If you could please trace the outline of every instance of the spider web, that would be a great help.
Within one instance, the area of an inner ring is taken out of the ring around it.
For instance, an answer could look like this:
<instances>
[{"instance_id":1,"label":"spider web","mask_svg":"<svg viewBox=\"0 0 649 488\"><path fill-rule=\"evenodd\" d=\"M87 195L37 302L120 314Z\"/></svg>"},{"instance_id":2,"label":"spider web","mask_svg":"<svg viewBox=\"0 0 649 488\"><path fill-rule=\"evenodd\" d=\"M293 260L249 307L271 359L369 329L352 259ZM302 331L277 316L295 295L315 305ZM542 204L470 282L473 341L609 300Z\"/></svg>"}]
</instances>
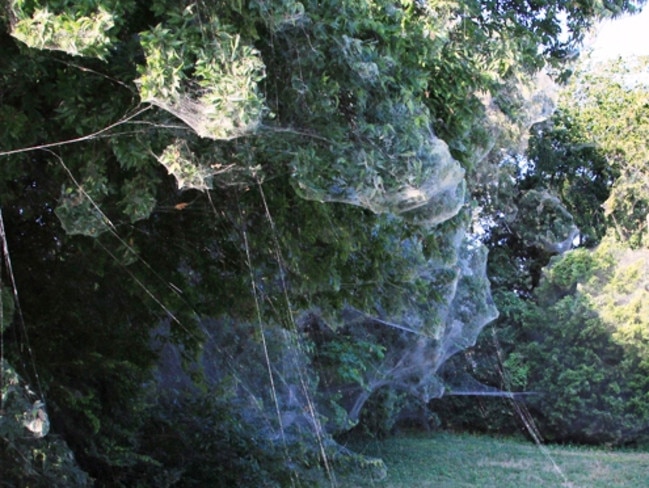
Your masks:
<instances>
[{"instance_id":1,"label":"spider web","mask_svg":"<svg viewBox=\"0 0 649 488\"><path fill-rule=\"evenodd\" d=\"M355 422L371 393L387 385L402 389L426 401L444 394L446 386L434 375L449 356L474 343L479 331L496 316L485 273L486 252L465 236L465 229L460 229L444 244L451 257L418 262L419 243L412 239L397 243L406 260L412 258L412 277L436 283L441 296L427 303L409 298L415 295L405 282L399 293L403 295L404 308L390 316L348 306L342 313L345 331L390 347L365 378L364 387L349 392L342 402L351 421ZM315 380L309 372L303 345L299 338L304 324L295 320L277 230L260 181L254 182L263 202L266 221L271 229L273 252L288 329L282 329L263 318L260 302L264 286L252 263L248 230L242 230L246 262L250 276L250 289L256 309L257 323L236 324L226 317L209 317L202 320L202 330L207 338L201 364L215 391L231 376L235 379L235 400L249 422L259 425L266 438L282 444L287 464L294 462L291 450L297 441L310 437L331 486L339 486L332 458L344 451L327 434L322 405L318 404ZM451 155L445 143L434 135L430 121L421 124L414 134L376 124L376 153L369 154L352 146L343 148L341 154L368 170L355 180L340 172L325 180L309 173L308 149L298 152L293 162L295 187L303 197L323 202L340 202L364 207L378 214L390 214L430 229L457 216L465 200L464 172ZM159 91L146 70L137 83L144 101L163 109L185 122L199 137L225 141L247 135L259 128L266 109L255 85L264 75L257 52L224 30L218 34L221 57L214 62L198 59L198 80L182 80L170 94ZM59 216L67 232L95 237L107 231L152 272L155 281L162 281L180 297L180 291L160 277L119 234L116 227L60 158L56 156L74 184L74 191L63 199ZM197 159L186 139L177 139L155 157L177 181L178 188L204 191L217 217L209 192L220 169ZM158 373L159 385L167 390L196 388L182 367L179 350L166 342ZM377 108L379 118L401 118L405 127L414 117L429 118L422 106L411 109L393 100ZM268 14L277 31L303 21L303 12L296 4L285 12ZM185 326L147 284L127 270L128 276L154 300L173 323ZM226 329L245 338L251 329L256 331L256 340L248 341L239 353L233 352ZM352 59L353 69L369 83L376 77L375 64ZM153 39L146 49L147 62L152 66L155 51L168 49L164 35L161 41ZM252 358L267 369L264 377L238 366L249 362ZM26 427L41 418L41 406L35 404ZM381 479L385 467L375 463L375 476ZM104 248L115 261L121 264L122 260ZM302 481L296 477L293 485L301 486ZM403 139L411 145L397 146ZM84 215L94 223L80 221ZM522 419L530 416L521 410Z\"/></svg>"},{"instance_id":2,"label":"spider web","mask_svg":"<svg viewBox=\"0 0 649 488\"><path fill-rule=\"evenodd\" d=\"M2 257L0 264L0 413L0 425L0 435L5 439L10 439L15 436L23 436L19 426L29 430L35 439L44 437L48 434L50 425L44 401L45 400L36 364L34 353L31 347L27 330L22 311L7 241L2 211L0 208L0 234ZM21 336L21 341L26 352L36 386L37 393L33 391L29 384L18 374L5 358L4 334L15 317ZM9 291L5 288L2 278L3 268L9 279ZM12 424L11 418L20 420L17 424ZM4 422L6 416L10 421Z\"/></svg>"},{"instance_id":3,"label":"spider web","mask_svg":"<svg viewBox=\"0 0 649 488\"><path fill-rule=\"evenodd\" d=\"M244 136L258 128L267 110L257 85L264 77L264 65L258 51L243 42L238 34L232 34L215 20L208 35L201 34L201 47L198 51L198 56L192 67L184 65L180 51L186 40L177 36L181 35L159 26L141 36L147 64L140 68L141 76L136 81L142 101L156 106L179 118L201 137L216 140L228 140ZM183 73L190 68L194 71L191 79ZM192 15L192 10L188 6L183 15Z\"/></svg>"},{"instance_id":4,"label":"spider web","mask_svg":"<svg viewBox=\"0 0 649 488\"><path fill-rule=\"evenodd\" d=\"M111 41L107 33L114 25L114 16L106 10L101 7L87 15L83 15L78 12L74 15L66 12L59 14L55 14L46 8L36 8L30 17L22 9L22 3L17 0L12 0L8 3L12 18L11 27L11 35L32 48L62 51L75 56L93 56L104 59L107 54Z\"/></svg>"}]
</instances>

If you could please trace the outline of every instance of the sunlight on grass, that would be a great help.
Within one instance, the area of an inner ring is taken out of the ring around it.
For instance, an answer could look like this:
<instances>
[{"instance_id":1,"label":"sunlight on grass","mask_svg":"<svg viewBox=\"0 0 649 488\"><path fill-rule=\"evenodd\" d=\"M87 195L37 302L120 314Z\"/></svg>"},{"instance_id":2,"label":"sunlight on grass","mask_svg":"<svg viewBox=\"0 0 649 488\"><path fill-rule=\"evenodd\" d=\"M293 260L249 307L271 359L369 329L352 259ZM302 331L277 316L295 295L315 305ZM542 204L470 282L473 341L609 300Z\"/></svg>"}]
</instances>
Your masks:
<instances>
[{"instance_id":1,"label":"sunlight on grass","mask_svg":"<svg viewBox=\"0 0 649 488\"><path fill-rule=\"evenodd\" d=\"M637 451L611 451L569 447L549 446L545 452L536 445L522 441L499 439L483 436L455 435L444 433L436 433L428 435L410 435L381 440L355 441L349 446L364 454L382 458L388 467L388 477L382 482L355 482L356 487L411 488L461 488L468 487L491 488L552 487L579 488L629 488L649 486L649 453ZM554 466L551 459L556 463L560 472Z\"/></svg>"}]
</instances>

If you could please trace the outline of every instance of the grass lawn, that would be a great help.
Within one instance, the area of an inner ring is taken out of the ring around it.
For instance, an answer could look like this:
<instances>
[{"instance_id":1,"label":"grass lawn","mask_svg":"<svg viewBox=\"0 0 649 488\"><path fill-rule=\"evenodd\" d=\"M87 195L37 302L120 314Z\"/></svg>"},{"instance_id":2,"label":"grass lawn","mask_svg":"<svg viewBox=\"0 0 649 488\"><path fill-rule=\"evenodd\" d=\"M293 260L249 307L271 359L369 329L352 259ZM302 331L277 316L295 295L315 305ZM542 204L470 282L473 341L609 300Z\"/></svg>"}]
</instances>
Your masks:
<instances>
[{"instance_id":1,"label":"grass lawn","mask_svg":"<svg viewBox=\"0 0 649 488\"><path fill-rule=\"evenodd\" d=\"M388 468L387 478L381 481L363 480L341 481L340 485L346 488L358 487L407 488L524 488L547 487L574 488L649 488L649 452L599 450L582 448L551 446L541 448L532 443L484 436L459 435L444 433L432 433L425 435L405 435L380 441L374 440L356 441L348 446L359 453L383 459Z\"/></svg>"}]
</instances>

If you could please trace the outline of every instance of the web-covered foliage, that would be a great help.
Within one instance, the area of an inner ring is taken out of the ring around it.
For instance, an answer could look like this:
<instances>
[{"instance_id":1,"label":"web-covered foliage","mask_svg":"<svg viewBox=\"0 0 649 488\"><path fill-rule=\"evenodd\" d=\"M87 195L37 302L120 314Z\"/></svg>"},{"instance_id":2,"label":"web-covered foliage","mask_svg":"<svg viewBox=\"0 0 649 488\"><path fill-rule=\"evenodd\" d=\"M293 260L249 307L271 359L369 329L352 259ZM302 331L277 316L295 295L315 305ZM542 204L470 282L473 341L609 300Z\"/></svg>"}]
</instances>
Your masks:
<instances>
[{"instance_id":1,"label":"web-covered foliage","mask_svg":"<svg viewBox=\"0 0 649 488\"><path fill-rule=\"evenodd\" d=\"M170 15L166 27L160 24L140 36L147 64L140 67L140 76L136 81L141 99L170 112L188 125L201 137L219 140L236 138L255 130L261 122L265 109L263 98L256 85L264 77L264 65L257 51L237 34L221 24L215 14L208 12L202 21L207 25L195 26L195 16L201 17L201 12L194 12L195 7L190 5L180 14Z\"/></svg>"},{"instance_id":2,"label":"web-covered foliage","mask_svg":"<svg viewBox=\"0 0 649 488\"><path fill-rule=\"evenodd\" d=\"M10 0L8 7L12 21L11 30L11 35L31 48L63 51L72 55L96 57L100 59L106 59L112 41L108 33L115 25L115 16L120 14L120 9L110 4L110 11L96 1L72 11L63 8L60 12L53 11L46 5L38 5L44 2L36 2L35 6L23 0Z\"/></svg>"},{"instance_id":3,"label":"web-covered foliage","mask_svg":"<svg viewBox=\"0 0 649 488\"><path fill-rule=\"evenodd\" d=\"M511 124L505 132L514 139L532 119L500 107L496 118L484 95L521 89L520 100L530 98L511 78L528 76L514 67L524 58L519 41L480 27L463 3L377 2L179 2L159 0L148 6L121 2L107 38L88 37L88 45L59 39L57 31L68 29L81 36L110 22L97 17L111 2L89 2L78 8L66 4L44 20L53 34L42 43L26 42L42 56L32 64L23 45L1 37L9 55L2 79L12 88L0 116L38 122L39 132L17 123L3 136L8 148L1 199L12 211L13 233L38 350L60 427L92 476L110 475L116 484L144 480L163 486L181 480L189 484L204 481L295 484L324 481L335 487L338 463L361 463L379 478L385 474L381 462L360 459L334 443L331 436L355 425L373 393L390 390L422 404L446 392L438 370L451 355L474 343L482 327L496 316L486 272L486 249L469 236L471 179L482 165L498 160L504 145L497 117ZM34 20L40 11L21 13L17 1L12 15ZM562 226L551 237L566 241ZM13 74L26 72L27 87ZM84 57L111 58L105 65ZM39 266L32 266L33 250L38 250ZM16 358L21 341L11 343ZM526 71L540 60L528 59ZM485 49L468 49L472 41Z\"/></svg>"},{"instance_id":4,"label":"web-covered foliage","mask_svg":"<svg viewBox=\"0 0 649 488\"><path fill-rule=\"evenodd\" d=\"M45 405L29 385L3 357L0 361L0 440L3 446L0 455L3 465L3 483L19 485L27 481L37 486L44 486L48 483L56 483L64 478L76 486L90 486L90 479L75 463L69 447L62 439L43 439L49 434L50 422ZM16 312L12 294L0 283L0 333L4 337L4 332L9 329Z\"/></svg>"}]
</instances>

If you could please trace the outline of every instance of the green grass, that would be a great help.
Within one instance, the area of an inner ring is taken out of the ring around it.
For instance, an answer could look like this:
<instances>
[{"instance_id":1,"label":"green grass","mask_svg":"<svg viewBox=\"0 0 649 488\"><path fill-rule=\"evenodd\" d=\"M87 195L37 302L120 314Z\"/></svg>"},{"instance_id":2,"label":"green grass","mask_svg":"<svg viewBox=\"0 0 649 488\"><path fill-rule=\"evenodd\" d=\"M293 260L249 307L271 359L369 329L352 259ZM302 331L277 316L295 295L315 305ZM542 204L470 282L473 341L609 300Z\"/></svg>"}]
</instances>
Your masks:
<instances>
[{"instance_id":1,"label":"green grass","mask_svg":"<svg viewBox=\"0 0 649 488\"><path fill-rule=\"evenodd\" d=\"M356 441L348 446L361 454L382 458L388 467L388 477L381 481L373 481L369 479L339 482L342 487L423 488L524 488L547 487L574 488L649 488L649 452L633 451L617 451L555 446L539 447L533 443L483 436L457 435L445 433L433 433L428 435L415 435L401 436L384 440Z\"/></svg>"}]
</instances>

